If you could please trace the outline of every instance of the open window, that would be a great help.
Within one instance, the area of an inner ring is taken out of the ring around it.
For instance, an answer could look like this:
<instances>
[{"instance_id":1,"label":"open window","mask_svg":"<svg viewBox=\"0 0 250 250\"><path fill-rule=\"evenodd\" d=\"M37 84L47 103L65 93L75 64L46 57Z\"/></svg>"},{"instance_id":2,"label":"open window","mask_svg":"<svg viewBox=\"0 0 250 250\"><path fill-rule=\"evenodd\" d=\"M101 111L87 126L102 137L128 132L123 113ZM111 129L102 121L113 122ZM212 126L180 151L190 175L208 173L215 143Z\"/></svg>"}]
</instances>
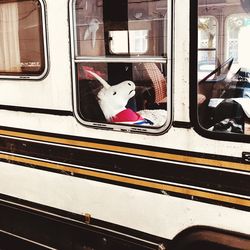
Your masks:
<instances>
[{"instance_id":1,"label":"open window","mask_svg":"<svg viewBox=\"0 0 250 250\"><path fill-rule=\"evenodd\" d=\"M46 72L47 66L45 47L44 18L44 5L38 0L23 0L21 1L5 0L0 2L0 76L3 78L38 78L42 78Z\"/></svg>"},{"instance_id":2,"label":"open window","mask_svg":"<svg viewBox=\"0 0 250 250\"><path fill-rule=\"evenodd\" d=\"M198 108L198 120L200 127L210 133L223 134L224 138L232 136L243 135L250 135L250 60L248 50L250 42L250 2L237 0L216 1L208 0L198 0L198 33L197 64ZM211 44L204 49L200 50L202 43ZM205 51L205 55L201 56L201 52Z\"/></svg>"},{"instance_id":3,"label":"open window","mask_svg":"<svg viewBox=\"0 0 250 250\"><path fill-rule=\"evenodd\" d=\"M76 115L83 124L95 126L108 127L115 129L158 132L163 130L168 125L170 105L167 92L169 65L167 65L167 49L168 5L166 0L81 0L71 0L71 20L74 32L72 36L72 48L74 56L73 65L75 70L74 103Z\"/></svg>"}]
</instances>

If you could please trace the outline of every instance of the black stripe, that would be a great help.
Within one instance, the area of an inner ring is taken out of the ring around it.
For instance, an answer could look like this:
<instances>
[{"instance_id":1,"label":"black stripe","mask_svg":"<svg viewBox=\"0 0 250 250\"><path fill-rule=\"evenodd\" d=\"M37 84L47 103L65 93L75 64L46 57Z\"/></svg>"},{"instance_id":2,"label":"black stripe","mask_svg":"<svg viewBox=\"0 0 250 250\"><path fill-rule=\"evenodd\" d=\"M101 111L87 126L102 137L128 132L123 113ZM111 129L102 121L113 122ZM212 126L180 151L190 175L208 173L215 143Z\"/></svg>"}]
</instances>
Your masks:
<instances>
[{"instance_id":1,"label":"black stripe","mask_svg":"<svg viewBox=\"0 0 250 250\"><path fill-rule=\"evenodd\" d=\"M250 189L249 175L242 174L238 173L221 171L220 169L211 169L201 168L196 165L192 166L185 164L181 164L178 162L165 162L140 158L130 157L123 155L107 154L109 153L77 149L37 143L26 141L20 141L6 138L2 138L0 142L0 150L21 155L35 157L41 159L46 159L50 161L55 161L63 165L64 163L91 168L96 171L101 170L109 171L115 174L123 174L135 176L135 178L140 177L161 181L187 185L215 190L243 195L249 195ZM230 162L228 162L228 166L230 167Z\"/></svg>"},{"instance_id":2,"label":"black stripe","mask_svg":"<svg viewBox=\"0 0 250 250\"><path fill-rule=\"evenodd\" d=\"M6 138L2 138L0 142L0 150L7 152L34 157L59 162L73 164L81 166L90 167L97 170L106 170L115 173L119 173L164 181L196 186L244 195L249 195L250 187L249 176L242 174L229 172L225 172L218 170L201 168L194 166L183 165L177 162L170 162L170 163L153 160L125 156L93 151L43 144ZM230 162L228 162L228 167L230 167Z\"/></svg>"},{"instance_id":3,"label":"black stripe","mask_svg":"<svg viewBox=\"0 0 250 250\"><path fill-rule=\"evenodd\" d=\"M180 128L187 128L188 129L193 127L191 123L189 122L178 121L174 121L172 125L173 127Z\"/></svg>"},{"instance_id":4,"label":"black stripe","mask_svg":"<svg viewBox=\"0 0 250 250\"><path fill-rule=\"evenodd\" d=\"M58 110L45 109L39 108L21 107L20 106L2 105L0 105L0 109L14 111L26 112L31 113L52 114L51 115L69 116L73 116L73 112L72 111Z\"/></svg>"},{"instance_id":5,"label":"black stripe","mask_svg":"<svg viewBox=\"0 0 250 250\"><path fill-rule=\"evenodd\" d=\"M186 163L182 163L175 161L166 162L155 159L150 160L133 156L119 155L110 153L93 151L67 147L58 146L42 143L32 142L24 140L11 139L2 137L0 141L0 151L39 158L40 160L46 159L50 161L55 161L63 165L64 163L73 164L82 167L89 167L96 171L102 170L109 171L116 175L122 174L131 175L135 178L141 177L165 182L169 182L213 190L232 193L239 195L249 195L250 187L249 176L243 173L226 172L219 169L208 169L197 166L191 166ZM159 151L173 154L175 152L198 157L203 158L208 155L176 150L148 147L143 147L145 150L153 149ZM228 163L228 168L232 162L243 162L242 158L214 156L216 155L209 155L211 160L219 158L224 160L226 159ZM97 181L110 182L115 183L111 180L102 180L95 178ZM151 188L139 187L133 186L133 188L146 189L152 191ZM98 143L99 140L87 139L86 141ZM115 182L116 185L131 186L125 183L119 183ZM123 143L113 142L112 144L125 146ZM87 176L80 176L84 178L94 178ZM45 169L49 171L56 171L52 169ZM159 193L160 190L152 190ZM244 165L249 166L246 161ZM30 167L36 167L38 166L29 166ZM137 149L134 144L133 147ZM37 167L41 169L45 168Z\"/></svg>"},{"instance_id":6,"label":"black stripe","mask_svg":"<svg viewBox=\"0 0 250 250\"><path fill-rule=\"evenodd\" d=\"M168 242L166 239L122 226L104 221L91 217L90 223L84 223L85 219L84 218L85 211L83 211L83 215L73 213L26 201L4 195L0 195L0 212L1 229L22 236L58 249L77 249L72 247L72 245L82 243L88 244L91 246L97 244L105 243L105 245L93 248L96 249L131 249L135 250L139 249L143 250L150 249L158 249L157 246L161 244L167 246ZM106 241L102 242L105 237Z\"/></svg>"},{"instance_id":7,"label":"black stripe","mask_svg":"<svg viewBox=\"0 0 250 250\"><path fill-rule=\"evenodd\" d=\"M46 168L34 165L20 163L8 160L3 162L14 163L19 163L17 164L25 167L29 167L56 173L60 174L69 175L72 177L84 178L85 179L92 180L113 185L118 186L126 187L128 188L142 190L147 192L156 193L169 196L178 197L190 200L203 202L211 204L223 206L231 208L238 209L246 211L250 211L250 207L246 206L223 201L219 200L214 200L210 198L204 197L200 197L190 194L179 193L171 191L161 190L151 187L142 186L134 184L130 184L125 182L116 181L111 179L102 179L97 177L89 176L81 174L73 174L72 176L72 172L69 172L56 169ZM211 194L216 194L213 190L209 192L207 190L207 192ZM193 188L193 190L199 190L194 188ZM241 198L243 200L247 200L242 198Z\"/></svg>"},{"instance_id":8,"label":"black stripe","mask_svg":"<svg viewBox=\"0 0 250 250\"><path fill-rule=\"evenodd\" d=\"M33 242L30 242L29 240L18 237L18 235L8 234L10 233L0 231L0 241L1 249L8 250L18 249L33 250L42 250L51 249L44 246L41 246Z\"/></svg>"},{"instance_id":9,"label":"black stripe","mask_svg":"<svg viewBox=\"0 0 250 250\"><path fill-rule=\"evenodd\" d=\"M114 141L102 139L98 139L87 137L82 137L63 134L50 133L46 132L36 131L18 128L14 128L10 127L0 126L0 130L10 131L14 132L27 133L31 135L33 135L44 136L53 138L58 139L74 140L82 142L89 142L98 144L102 145L103 144L110 146L115 146L136 149L148 150L154 152L164 153L177 155L181 155L200 158L203 159L219 160L238 163L245 163L244 159L242 158L230 156L211 154L205 153L201 151L202 152L195 152L183 150L179 150L170 148L166 148L153 146L139 144L135 144L124 142L118 141ZM39 142L38 139L37 142ZM1 139L1 134L0 137Z\"/></svg>"}]
</instances>

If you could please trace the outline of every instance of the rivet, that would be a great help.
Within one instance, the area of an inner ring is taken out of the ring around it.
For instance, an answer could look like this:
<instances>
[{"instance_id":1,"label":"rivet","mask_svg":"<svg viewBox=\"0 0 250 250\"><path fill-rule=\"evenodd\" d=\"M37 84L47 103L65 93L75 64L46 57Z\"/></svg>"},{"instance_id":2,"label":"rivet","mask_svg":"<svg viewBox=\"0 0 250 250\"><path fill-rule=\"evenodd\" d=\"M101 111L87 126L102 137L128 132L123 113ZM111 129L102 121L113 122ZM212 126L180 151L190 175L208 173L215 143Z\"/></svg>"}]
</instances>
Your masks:
<instances>
[{"instance_id":1,"label":"rivet","mask_svg":"<svg viewBox=\"0 0 250 250\"><path fill-rule=\"evenodd\" d=\"M91 220L91 214L87 213L85 213L84 216L84 221L86 224L90 224Z\"/></svg>"}]
</instances>

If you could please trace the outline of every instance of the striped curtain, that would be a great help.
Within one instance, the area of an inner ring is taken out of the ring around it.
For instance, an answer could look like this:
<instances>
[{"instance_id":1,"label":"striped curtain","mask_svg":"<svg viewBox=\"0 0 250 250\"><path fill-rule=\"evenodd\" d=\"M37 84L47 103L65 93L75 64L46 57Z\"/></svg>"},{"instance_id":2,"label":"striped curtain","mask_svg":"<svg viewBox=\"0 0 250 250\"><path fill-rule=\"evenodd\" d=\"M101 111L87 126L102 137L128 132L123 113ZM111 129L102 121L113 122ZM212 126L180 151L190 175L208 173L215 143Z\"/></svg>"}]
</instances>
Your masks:
<instances>
[{"instance_id":1,"label":"striped curtain","mask_svg":"<svg viewBox=\"0 0 250 250\"><path fill-rule=\"evenodd\" d=\"M4 3L0 4L0 73L9 72L20 72L21 70L20 54L19 39L18 22L19 24L18 15L18 4L14 2L10 3Z\"/></svg>"}]
</instances>

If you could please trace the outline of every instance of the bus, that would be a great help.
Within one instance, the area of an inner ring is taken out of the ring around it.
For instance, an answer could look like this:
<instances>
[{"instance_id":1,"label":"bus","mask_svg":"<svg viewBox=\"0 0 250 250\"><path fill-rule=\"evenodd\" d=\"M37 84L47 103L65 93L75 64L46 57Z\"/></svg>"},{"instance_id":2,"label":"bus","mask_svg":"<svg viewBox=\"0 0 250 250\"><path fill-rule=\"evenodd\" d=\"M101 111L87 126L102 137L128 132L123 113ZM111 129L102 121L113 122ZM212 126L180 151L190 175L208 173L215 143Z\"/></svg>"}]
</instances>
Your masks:
<instances>
[{"instance_id":1,"label":"bus","mask_svg":"<svg viewBox=\"0 0 250 250\"><path fill-rule=\"evenodd\" d=\"M250 0L32 0L0 0L0 215L0 249L9 250L19 249L130 250L201 250L250 250L250 57Z\"/></svg>"}]
</instances>

